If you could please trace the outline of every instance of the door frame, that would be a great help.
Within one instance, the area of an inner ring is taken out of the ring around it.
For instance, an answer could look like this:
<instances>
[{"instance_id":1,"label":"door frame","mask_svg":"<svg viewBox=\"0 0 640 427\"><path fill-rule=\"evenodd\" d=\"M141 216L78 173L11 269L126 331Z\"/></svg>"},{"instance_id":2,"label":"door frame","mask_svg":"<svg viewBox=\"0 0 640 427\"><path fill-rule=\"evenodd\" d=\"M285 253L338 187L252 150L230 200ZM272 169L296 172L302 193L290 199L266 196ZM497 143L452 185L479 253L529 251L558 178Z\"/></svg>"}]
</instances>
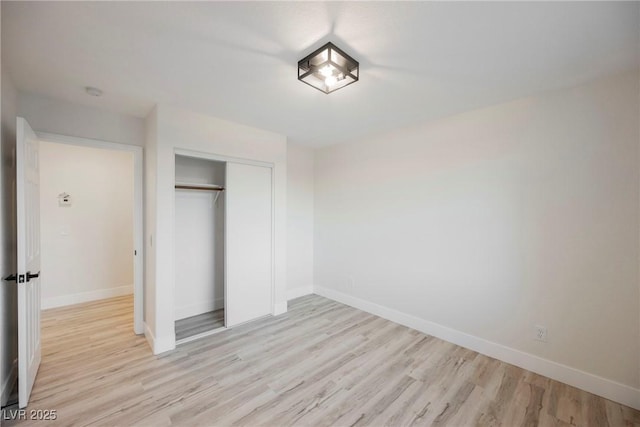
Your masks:
<instances>
[{"instance_id":1,"label":"door frame","mask_svg":"<svg viewBox=\"0 0 640 427\"><path fill-rule=\"evenodd\" d=\"M271 270L271 315L275 315L275 247L275 171L275 163L242 158L222 155L211 153L185 149L174 148L173 173L173 180L175 186L175 156L181 156L223 162L228 163L228 162L265 167L271 169ZM227 231L226 229L227 223L225 218L224 244L225 248L224 255L224 260L225 270L224 279L225 309L227 305L228 288L226 271L227 269L227 254L226 247ZM175 245L173 243L171 262L173 264L172 271L175 271ZM175 220L172 230L172 241L175 243ZM175 192L173 192L173 200L171 206L175 210ZM225 311L225 328L229 328L227 325L227 315L226 310ZM175 276L172 280L173 286L173 292L175 292ZM180 343L191 341L190 339L186 339ZM175 307L172 307L173 312L175 313ZM226 203L225 205L225 216L226 218ZM173 212L173 216L175 219L175 212ZM197 338L201 337L198 334Z\"/></svg>"},{"instance_id":2,"label":"door frame","mask_svg":"<svg viewBox=\"0 0 640 427\"><path fill-rule=\"evenodd\" d=\"M134 283L133 287L134 293L134 334L140 335L144 333L144 321L143 317L144 301L144 280L143 273L144 247L143 198L143 147L87 138L69 136L45 132L36 132L38 139L47 142L117 151L129 152L133 154L133 179L134 183L133 199L134 215L133 219L134 257Z\"/></svg>"}]
</instances>

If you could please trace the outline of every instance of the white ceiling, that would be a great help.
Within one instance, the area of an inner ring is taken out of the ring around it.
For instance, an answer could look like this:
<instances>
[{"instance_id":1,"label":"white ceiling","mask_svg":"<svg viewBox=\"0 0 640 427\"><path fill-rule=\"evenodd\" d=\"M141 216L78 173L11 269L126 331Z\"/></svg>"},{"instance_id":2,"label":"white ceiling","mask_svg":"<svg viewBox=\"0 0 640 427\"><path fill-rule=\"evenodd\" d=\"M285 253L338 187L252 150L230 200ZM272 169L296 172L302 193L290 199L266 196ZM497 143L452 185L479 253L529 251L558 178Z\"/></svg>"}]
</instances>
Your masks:
<instances>
[{"instance_id":1,"label":"white ceiling","mask_svg":"<svg viewBox=\"0 0 640 427\"><path fill-rule=\"evenodd\" d=\"M640 4L636 2L486 3L477 2L433 3L399 2L309 3L191 2L2 2L2 56L18 89L144 117L155 103L168 103L287 135L293 141L313 146L328 145L372 133L588 81L594 78L640 66ZM361 62L361 81L327 96L297 80L296 61L327 41L332 41ZM102 88L104 96L96 99L85 94L83 88L88 85Z\"/></svg>"}]
</instances>

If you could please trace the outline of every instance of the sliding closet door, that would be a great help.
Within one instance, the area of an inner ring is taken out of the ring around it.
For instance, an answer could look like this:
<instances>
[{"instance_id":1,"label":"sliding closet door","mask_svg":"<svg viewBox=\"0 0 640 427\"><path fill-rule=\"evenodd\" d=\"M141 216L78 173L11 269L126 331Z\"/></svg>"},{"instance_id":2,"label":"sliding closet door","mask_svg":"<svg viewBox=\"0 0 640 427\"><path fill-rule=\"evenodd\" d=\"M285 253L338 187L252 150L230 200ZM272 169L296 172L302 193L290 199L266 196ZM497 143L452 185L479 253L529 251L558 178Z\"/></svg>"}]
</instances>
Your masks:
<instances>
[{"instance_id":1,"label":"sliding closet door","mask_svg":"<svg viewBox=\"0 0 640 427\"><path fill-rule=\"evenodd\" d=\"M272 169L264 167L228 162L226 170L226 272L226 307L225 311L227 326L233 326L272 313Z\"/></svg>"}]
</instances>

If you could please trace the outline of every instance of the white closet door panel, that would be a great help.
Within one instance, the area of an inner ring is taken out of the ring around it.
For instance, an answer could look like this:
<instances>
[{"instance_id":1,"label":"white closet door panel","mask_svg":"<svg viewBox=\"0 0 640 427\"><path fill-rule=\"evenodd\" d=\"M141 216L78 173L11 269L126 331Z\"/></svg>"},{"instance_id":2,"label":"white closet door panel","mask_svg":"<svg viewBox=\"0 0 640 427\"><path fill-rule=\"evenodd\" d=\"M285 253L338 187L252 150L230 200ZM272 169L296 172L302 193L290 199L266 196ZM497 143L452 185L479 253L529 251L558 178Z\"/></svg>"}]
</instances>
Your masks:
<instances>
[{"instance_id":1,"label":"white closet door panel","mask_svg":"<svg viewBox=\"0 0 640 427\"><path fill-rule=\"evenodd\" d=\"M272 183L271 168L242 164L228 163L226 182L226 258L226 305L225 310L227 326L233 326L272 313Z\"/></svg>"}]
</instances>

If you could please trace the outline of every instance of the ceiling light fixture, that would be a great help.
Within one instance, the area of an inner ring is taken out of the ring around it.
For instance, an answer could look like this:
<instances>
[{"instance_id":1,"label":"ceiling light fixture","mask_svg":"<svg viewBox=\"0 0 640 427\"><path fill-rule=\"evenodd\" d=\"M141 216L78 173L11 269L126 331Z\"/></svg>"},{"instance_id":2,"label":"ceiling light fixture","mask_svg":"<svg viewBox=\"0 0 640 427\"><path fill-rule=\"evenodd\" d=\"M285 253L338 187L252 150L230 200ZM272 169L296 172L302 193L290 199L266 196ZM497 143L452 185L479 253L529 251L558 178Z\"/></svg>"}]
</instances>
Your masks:
<instances>
[{"instance_id":1,"label":"ceiling light fixture","mask_svg":"<svg viewBox=\"0 0 640 427\"><path fill-rule=\"evenodd\" d=\"M320 48L298 62L298 79L303 82L327 94L344 87L359 80L359 63L330 42Z\"/></svg>"},{"instance_id":2,"label":"ceiling light fixture","mask_svg":"<svg viewBox=\"0 0 640 427\"><path fill-rule=\"evenodd\" d=\"M89 86L84 88L87 94L91 96L98 97L102 96L103 92L103 91L98 88Z\"/></svg>"}]
</instances>

